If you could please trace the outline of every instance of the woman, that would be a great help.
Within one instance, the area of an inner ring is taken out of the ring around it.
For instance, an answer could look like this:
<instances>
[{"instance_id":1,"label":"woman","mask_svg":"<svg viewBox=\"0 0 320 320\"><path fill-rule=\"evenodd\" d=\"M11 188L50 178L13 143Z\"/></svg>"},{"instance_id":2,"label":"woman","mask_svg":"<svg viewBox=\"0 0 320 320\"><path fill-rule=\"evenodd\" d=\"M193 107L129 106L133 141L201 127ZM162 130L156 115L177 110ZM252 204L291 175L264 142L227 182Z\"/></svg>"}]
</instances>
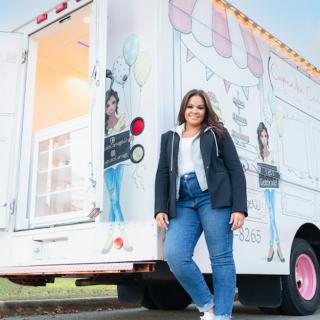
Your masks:
<instances>
[{"instance_id":1,"label":"woman","mask_svg":"<svg viewBox=\"0 0 320 320\"><path fill-rule=\"evenodd\" d=\"M267 258L267 261L270 262L272 261L274 254L274 249L273 247L275 243L277 246L277 253L279 258L281 262L285 262L281 249L278 231L276 224L275 217L275 188L264 188L264 194L269 213L270 225L270 233L269 250ZM273 154L269 148L269 137L267 129L264 123L260 122L258 127L257 132L259 147L259 153L260 157L264 163L269 164L274 164Z\"/></svg>"},{"instance_id":2,"label":"woman","mask_svg":"<svg viewBox=\"0 0 320 320\"><path fill-rule=\"evenodd\" d=\"M112 89L110 89L106 92L105 103L105 136L107 136L113 133L117 133L124 129L126 124L125 123L125 114L120 115L120 117L117 117L119 100L118 93Z\"/></svg>"},{"instance_id":3,"label":"woman","mask_svg":"<svg viewBox=\"0 0 320 320\"><path fill-rule=\"evenodd\" d=\"M155 185L155 216L158 226L166 230L166 237L164 245L164 253L170 269L180 283L192 298L200 312L205 312L200 319L207 320L231 319L236 281L236 275L233 254L233 231L241 227L247 214L246 187L245 177L234 145L228 132L218 118L211 105L209 97L204 91L193 89L186 94L182 101L178 117L179 127L162 135L160 156ZM214 300L201 272L192 258L195 246L203 231L209 252L213 275Z\"/></svg>"},{"instance_id":4,"label":"woman","mask_svg":"<svg viewBox=\"0 0 320 320\"><path fill-rule=\"evenodd\" d=\"M117 220L123 243L123 248L127 251L132 251L133 249L128 240L125 232L124 219L120 203L120 194L124 165L120 163L113 167L109 167L104 170L104 179L108 192L110 201L109 220L106 240L103 248L102 253L106 254L111 250L113 242L113 236L115 224ZM119 100L118 93L110 88L106 93L105 112L105 136L118 133L125 128L125 121L124 114L117 118Z\"/></svg>"}]
</instances>

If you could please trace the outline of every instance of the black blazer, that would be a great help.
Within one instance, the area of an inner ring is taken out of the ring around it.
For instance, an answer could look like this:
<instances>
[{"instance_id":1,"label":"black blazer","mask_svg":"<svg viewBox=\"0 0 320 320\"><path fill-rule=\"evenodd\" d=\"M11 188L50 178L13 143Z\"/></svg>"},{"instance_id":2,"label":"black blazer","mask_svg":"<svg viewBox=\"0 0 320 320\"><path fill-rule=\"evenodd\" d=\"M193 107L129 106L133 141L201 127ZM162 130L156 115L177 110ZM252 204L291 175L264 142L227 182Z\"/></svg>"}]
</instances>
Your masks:
<instances>
[{"instance_id":1,"label":"black blazer","mask_svg":"<svg viewBox=\"0 0 320 320\"><path fill-rule=\"evenodd\" d=\"M225 128L225 133L223 139L217 139L218 149L218 153L216 146L213 133L209 129L200 135L200 147L206 175L209 194L210 194L212 208L217 208L231 206L231 212L243 212L247 217L247 206L246 183L245 176L236 149L228 131ZM155 216L160 212L167 213L170 219L176 217L176 180L178 169L178 153L180 137L177 132L169 131L161 135L161 146L160 157L155 182Z\"/></svg>"}]
</instances>

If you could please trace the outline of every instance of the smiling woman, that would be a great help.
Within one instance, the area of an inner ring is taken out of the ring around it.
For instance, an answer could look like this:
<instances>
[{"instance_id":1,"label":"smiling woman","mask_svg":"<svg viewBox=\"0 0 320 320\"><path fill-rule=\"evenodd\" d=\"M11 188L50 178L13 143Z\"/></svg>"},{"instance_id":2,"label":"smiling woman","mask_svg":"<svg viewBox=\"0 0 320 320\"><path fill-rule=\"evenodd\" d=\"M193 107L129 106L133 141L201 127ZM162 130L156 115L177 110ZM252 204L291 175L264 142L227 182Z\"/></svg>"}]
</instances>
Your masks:
<instances>
[{"instance_id":1,"label":"smiling woman","mask_svg":"<svg viewBox=\"0 0 320 320\"><path fill-rule=\"evenodd\" d=\"M201 125L205 117L206 111L203 99L199 96L192 96L189 100L187 106L185 110L185 118L190 127L193 128L198 129L196 128L201 127ZM188 134L186 132L185 137L188 137Z\"/></svg>"},{"instance_id":2,"label":"smiling woman","mask_svg":"<svg viewBox=\"0 0 320 320\"><path fill-rule=\"evenodd\" d=\"M243 170L234 145L228 132L218 118L212 107L209 96L202 90L193 89L186 93L182 100L178 117L179 127L162 135L160 156L155 185L155 218L159 227L167 231L164 244L164 254L170 269L186 292L190 295L200 312L204 312L202 320L215 320L231 319L232 308L234 297L236 281L235 266L232 252L233 244L233 231L242 227L247 212L246 189L246 184ZM213 312L213 301L211 293L199 268L192 258L196 244L203 231L210 256L213 275L213 284L215 295L215 309Z\"/></svg>"}]
</instances>

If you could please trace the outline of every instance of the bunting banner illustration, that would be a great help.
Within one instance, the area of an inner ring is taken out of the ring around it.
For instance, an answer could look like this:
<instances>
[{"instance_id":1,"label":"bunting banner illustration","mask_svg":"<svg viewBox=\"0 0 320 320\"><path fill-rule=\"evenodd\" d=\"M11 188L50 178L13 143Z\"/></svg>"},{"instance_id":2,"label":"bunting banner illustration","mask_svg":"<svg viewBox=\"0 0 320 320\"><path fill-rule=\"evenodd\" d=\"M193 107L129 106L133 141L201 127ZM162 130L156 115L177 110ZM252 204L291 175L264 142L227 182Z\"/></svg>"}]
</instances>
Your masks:
<instances>
[{"instance_id":1,"label":"bunting banner illustration","mask_svg":"<svg viewBox=\"0 0 320 320\"><path fill-rule=\"evenodd\" d=\"M230 88L231 84L229 81L228 81L224 79L223 82L224 80L224 84L226 92L227 94Z\"/></svg>"},{"instance_id":2,"label":"bunting banner illustration","mask_svg":"<svg viewBox=\"0 0 320 320\"><path fill-rule=\"evenodd\" d=\"M192 60L195 56L189 49L187 49L186 60L186 62L188 62Z\"/></svg>"},{"instance_id":3,"label":"bunting banner illustration","mask_svg":"<svg viewBox=\"0 0 320 320\"><path fill-rule=\"evenodd\" d=\"M205 68L206 72L206 79L207 81L210 80L214 73L213 71L206 66Z\"/></svg>"},{"instance_id":4,"label":"bunting banner illustration","mask_svg":"<svg viewBox=\"0 0 320 320\"><path fill-rule=\"evenodd\" d=\"M247 86L243 86L241 87L244 94L246 98L247 101L249 97L249 87Z\"/></svg>"}]
</instances>

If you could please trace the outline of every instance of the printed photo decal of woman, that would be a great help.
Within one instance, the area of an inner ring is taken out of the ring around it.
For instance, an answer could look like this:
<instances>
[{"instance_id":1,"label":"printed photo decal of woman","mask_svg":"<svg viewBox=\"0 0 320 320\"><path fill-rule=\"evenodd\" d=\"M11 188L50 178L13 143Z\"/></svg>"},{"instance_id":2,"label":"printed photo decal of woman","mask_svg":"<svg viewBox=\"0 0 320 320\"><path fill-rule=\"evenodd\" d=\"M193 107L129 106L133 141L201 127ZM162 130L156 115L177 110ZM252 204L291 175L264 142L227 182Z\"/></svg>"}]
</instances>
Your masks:
<instances>
[{"instance_id":1,"label":"printed photo decal of woman","mask_svg":"<svg viewBox=\"0 0 320 320\"><path fill-rule=\"evenodd\" d=\"M278 187L279 189L279 173L275 165L273 152L269 149L269 136L267 128L263 122L260 122L257 129L257 136L259 148L259 159L262 160L262 163L258 163L259 171L259 186L264 189L264 195L269 215L269 251L267 257L267 261L270 262L273 260L274 254L274 245L278 246L277 247L277 254L281 262L285 262L285 258L283 256L280 244L280 240L278 230L276 223L275 196L275 192Z\"/></svg>"},{"instance_id":2,"label":"printed photo decal of woman","mask_svg":"<svg viewBox=\"0 0 320 320\"><path fill-rule=\"evenodd\" d=\"M123 114L118 117L117 118L118 113L118 109L119 99L117 91L112 90L114 89L110 89L106 92L105 103L105 136L111 135L113 133L117 133L124 129L125 127L125 114Z\"/></svg>"},{"instance_id":3,"label":"printed photo decal of woman","mask_svg":"<svg viewBox=\"0 0 320 320\"><path fill-rule=\"evenodd\" d=\"M111 249L114 241L113 236L116 222L118 223L118 227L120 231L120 238L118 239L122 244L118 247L122 247L127 251L132 251L133 249L128 240L125 231L124 218L120 202L121 186L124 167L124 164L120 163L104 169L104 180L109 197L110 204L108 219L107 239L101 253L108 253ZM119 101L118 93L111 88L106 92L105 107L105 137L119 133L125 129L126 125L124 113L117 118Z\"/></svg>"}]
</instances>

